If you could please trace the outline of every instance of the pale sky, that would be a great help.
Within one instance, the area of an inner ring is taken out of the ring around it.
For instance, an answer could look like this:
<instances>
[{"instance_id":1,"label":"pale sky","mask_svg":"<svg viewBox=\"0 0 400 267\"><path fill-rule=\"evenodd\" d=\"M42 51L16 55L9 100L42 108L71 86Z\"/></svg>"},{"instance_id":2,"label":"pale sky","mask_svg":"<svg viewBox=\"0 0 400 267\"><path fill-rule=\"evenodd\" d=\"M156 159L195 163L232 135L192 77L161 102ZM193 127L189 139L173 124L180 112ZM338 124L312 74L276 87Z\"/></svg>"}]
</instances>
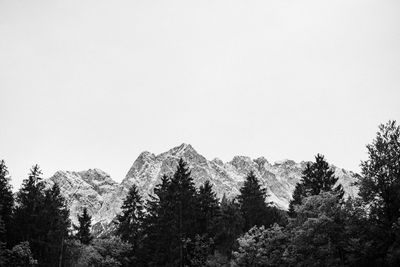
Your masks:
<instances>
[{"instance_id":1,"label":"pale sky","mask_svg":"<svg viewBox=\"0 0 400 267\"><path fill-rule=\"evenodd\" d=\"M78 171L93 168L101 168L117 181L121 181L138 155L145 150L158 154L182 143L190 143L200 153L210 159L218 157L227 162L235 155L264 156L271 162L287 158L297 161L310 160L318 153L324 154L330 163L354 171L359 171L359 162L367 158L365 145L372 141L380 124L392 119L400 120L400 1L370 0L268 0L156 1L151 0L133 1L42 1L0 0L0 158L6 160L15 190L19 187L33 164L38 163L47 178L58 170Z\"/></svg>"}]
</instances>

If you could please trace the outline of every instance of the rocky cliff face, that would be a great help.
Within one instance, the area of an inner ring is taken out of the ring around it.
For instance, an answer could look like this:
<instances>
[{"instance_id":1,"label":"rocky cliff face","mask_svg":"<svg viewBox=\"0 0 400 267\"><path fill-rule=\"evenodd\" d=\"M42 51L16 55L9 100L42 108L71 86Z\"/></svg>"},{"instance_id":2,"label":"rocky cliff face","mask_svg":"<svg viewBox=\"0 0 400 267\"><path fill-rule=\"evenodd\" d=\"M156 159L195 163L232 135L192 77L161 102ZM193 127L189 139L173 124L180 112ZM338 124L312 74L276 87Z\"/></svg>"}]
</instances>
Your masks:
<instances>
[{"instance_id":1,"label":"rocky cliff face","mask_svg":"<svg viewBox=\"0 0 400 267\"><path fill-rule=\"evenodd\" d=\"M301 177L301 173L307 162L297 163L291 160L285 160L271 164L263 157L255 159L242 156L236 156L229 162L225 163L218 159L208 160L197 152L191 145L183 144L157 156L149 152L142 152L129 170L124 180L119 185L111 179L109 175L97 169L80 172L58 172L48 179L49 184L56 183L60 186L62 194L66 197L71 210L71 220L76 223L76 214L80 212L83 207L87 207L93 218L95 232L103 232L118 213L130 186L136 184L145 198L152 193L154 188L160 181L163 174L172 175L176 168L178 160L182 157L188 164L195 184L199 186L206 180L210 180L219 198L224 194L231 198L238 194L246 176L252 169L268 192L268 201L275 203L279 208L287 209L294 187ZM335 169L335 173L339 178L339 182L343 185L347 195L355 195L357 189L351 184L354 182L353 173L331 166Z\"/></svg>"},{"instance_id":2,"label":"rocky cliff face","mask_svg":"<svg viewBox=\"0 0 400 267\"><path fill-rule=\"evenodd\" d=\"M45 180L46 186L51 186L55 183L59 186L62 194L65 198L70 209L70 216L72 223L77 224L77 215L82 212L84 206L87 208L92 217L94 224L106 225L113 219L103 213L99 212L103 208L108 205L109 202L118 187L118 183L112 180L108 174L98 169L88 169L90 170L80 172L60 171L56 172L51 178Z\"/></svg>"}]
</instances>

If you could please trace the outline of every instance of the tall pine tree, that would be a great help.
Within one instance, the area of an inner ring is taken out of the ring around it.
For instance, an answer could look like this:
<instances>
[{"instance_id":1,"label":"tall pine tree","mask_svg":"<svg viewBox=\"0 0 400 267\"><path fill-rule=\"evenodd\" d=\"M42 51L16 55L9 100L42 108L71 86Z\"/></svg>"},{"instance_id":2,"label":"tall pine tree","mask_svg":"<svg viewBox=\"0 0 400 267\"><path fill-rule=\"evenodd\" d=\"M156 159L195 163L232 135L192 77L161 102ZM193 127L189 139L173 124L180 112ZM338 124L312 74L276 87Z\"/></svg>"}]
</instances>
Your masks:
<instances>
[{"instance_id":1,"label":"tall pine tree","mask_svg":"<svg viewBox=\"0 0 400 267\"><path fill-rule=\"evenodd\" d=\"M148 262L148 266L161 266L166 264L171 261L171 244L172 228L170 227L170 223L172 216L172 212L168 207L169 204L168 199L168 189L170 185L170 178L164 174L161 179L161 183L156 186L154 190L154 195L151 195L146 204L146 215L144 219L144 234L145 238L143 243L143 256L145 261Z\"/></svg>"},{"instance_id":2,"label":"tall pine tree","mask_svg":"<svg viewBox=\"0 0 400 267\"><path fill-rule=\"evenodd\" d=\"M38 165L34 165L31 170L28 179L24 180L22 188L18 192L16 200L17 204L14 212L12 229L13 245L23 242L28 241L35 259L37 259L40 266L57 266L62 256L63 243L68 234L68 229L70 225L69 216L69 212L64 199L61 195L59 187L55 184L52 188L45 189L41 177L42 173Z\"/></svg>"},{"instance_id":3,"label":"tall pine tree","mask_svg":"<svg viewBox=\"0 0 400 267\"><path fill-rule=\"evenodd\" d=\"M240 195L238 196L238 200L244 221L244 231L248 230L255 225L260 226L265 225L267 220L266 216L267 208L265 201L266 197L265 189L261 188L259 181L252 170L247 176L243 186L241 187L240 191Z\"/></svg>"},{"instance_id":4,"label":"tall pine tree","mask_svg":"<svg viewBox=\"0 0 400 267\"><path fill-rule=\"evenodd\" d=\"M289 210L288 212L291 217L295 216L296 212L295 211L295 207L296 205L300 205L303 197L305 196L305 192L304 188L303 183L299 182L301 183L297 183L294 191L292 197L292 199L289 204Z\"/></svg>"},{"instance_id":5,"label":"tall pine tree","mask_svg":"<svg viewBox=\"0 0 400 267\"><path fill-rule=\"evenodd\" d=\"M144 206L143 200L139 193L136 185L133 185L129 190L127 197L125 199L121 208L123 212L117 216L117 228L116 233L120 236L122 240L127 242L132 245L132 265L139 266L141 258L139 254L139 248L142 243L143 235Z\"/></svg>"},{"instance_id":6,"label":"tall pine tree","mask_svg":"<svg viewBox=\"0 0 400 267\"><path fill-rule=\"evenodd\" d=\"M84 207L81 215L78 215L78 223L80 224L74 226L75 230L77 230L76 237L81 243L87 245L91 242L93 238L90 231L91 229L91 216L89 215L86 207Z\"/></svg>"},{"instance_id":7,"label":"tall pine tree","mask_svg":"<svg viewBox=\"0 0 400 267\"><path fill-rule=\"evenodd\" d=\"M180 159L176 170L171 179L164 177L161 184L155 191L156 197L151 200L148 206L149 215L146 219L147 226L146 227L147 238L146 245L148 256L150 266L184 266L189 264L189 261L190 247L186 246L188 240L194 240L195 236L198 232L196 220L197 210L197 193L187 165L182 159Z\"/></svg>"},{"instance_id":8,"label":"tall pine tree","mask_svg":"<svg viewBox=\"0 0 400 267\"><path fill-rule=\"evenodd\" d=\"M4 232L0 233L0 242L6 243L10 241L11 222L13 206L14 204L14 200L8 176L8 170L3 159L0 162L0 217L2 218L3 228Z\"/></svg>"},{"instance_id":9,"label":"tall pine tree","mask_svg":"<svg viewBox=\"0 0 400 267\"><path fill-rule=\"evenodd\" d=\"M42 232L43 225L41 223L42 217L41 219L44 197L44 184L41 182L42 178L40 177L42 173L38 165L34 165L31 170L28 179L25 179L21 188L17 193L16 206L14 214L12 236L13 234L13 246L24 241L28 241L31 246L33 254L39 259L41 258L43 240L42 242Z\"/></svg>"},{"instance_id":10,"label":"tall pine tree","mask_svg":"<svg viewBox=\"0 0 400 267\"><path fill-rule=\"evenodd\" d=\"M193 240L197 232L196 225L196 189L188 167L186 161L185 163L182 158L179 161L177 169L170 181L170 185L168 189L168 202L167 206L172 213L172 217L170 223L173 233L171 237L172 244L172 262L174 266L186 266L189 262L188 256L189 252L184 248L184 240L189 238Z\"/></svg>"},{"instance_id":11,"label":"tall pine tree","mask_svg":"<svg viewBox=\"0 0 400 267\"><path fill-rule=\"evenodd\" d=\"M56 183L52 187L45 190L44 195L43 208L41 214L41 220L43 240L44 259L41 263L42 266L57 266L62 259L64 243L68 236L68 232L70 225L69 210L65 201L60 192L60 189Z\"/></svg>"},{"instance_id":12,"label":"tall pine tree","mask_svg":"<svg viewBox=\"0 0 400 267\"><path fill-rule=\"evenodd\" d=\"M343 188L341 184L335 186L339 178L334 175L334 169L330 168L328 163L325 159L323 155L317 154L313 163L308 162L305 168L302 172L302 177L300 181L296 186L292 199L289 206L289 214L294 217L295 213L295 206L301 204L301 201L304 197L316 195L320 194L322 192L329 192L331 191L337 194L339 198L342 198L344 194Z\"/></svg>"},{"instance_id":13,"label":"tall pine tree","mask_svg":"<svg viewBox=\"0 0 400 267\"><path fill-rule=\"evenodd\" d=\"M215 226L215 220L218 214L219 210L218 200L210 182L207 179L204 184L200 186L198 194L198 213L197 218L199 226L199 234L207 234L212 237L216 231Z\"/></svg>"},{"instance_id":14,"label":"tall pine tree","mask_svg":"<svg viewBox=\"0 0 400 267\"><path fill-rule=\"evenodd\" d=\"M243 229L244 221L239 205L233 200L228 200L224 193L220 206L220 211L217 217L216 224L216 229L218 229L215 238L215 245L217 250L229 259L231 258L231 253L237 238L243 233Z\"/></svg>"}]
</instances>

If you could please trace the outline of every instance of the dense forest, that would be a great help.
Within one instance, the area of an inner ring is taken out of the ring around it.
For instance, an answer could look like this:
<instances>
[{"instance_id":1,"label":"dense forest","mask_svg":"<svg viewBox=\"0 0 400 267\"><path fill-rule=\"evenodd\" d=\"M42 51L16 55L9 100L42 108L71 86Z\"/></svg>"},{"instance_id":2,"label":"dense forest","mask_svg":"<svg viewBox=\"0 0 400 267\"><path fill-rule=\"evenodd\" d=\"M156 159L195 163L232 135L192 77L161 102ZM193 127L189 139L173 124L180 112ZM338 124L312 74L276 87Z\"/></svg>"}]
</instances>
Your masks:
<instances>
[{"instance_id":1,"label":"dense forest","mask_svg":"<svg viewBox=\"0 0 400 267\"><path fill-rule=\"evenodd\" d=\"M173 176L164 176L150 197L143 197L135 185L131 187L119 214L115 219L110 231L106 236L96 237L91 234L91 217L83 206L76 225L71 224L67 205L56 184L50 188L45 188L41 178L42 174L38 165L33 166L18 192L13 195L5 160L0 161L0 266L182 266L400 266L400 128L394 120L380 126L375 139L367 146L368 158L361 163L361 173L357 175L358 197L347 197L324 156L317 154L314 162L309 162L303 171L301 181L296 185L290 205L289 211L280 210L271 203L266 203L267 193L253 172L248 173L237 197L233 199L218 199L211 184L207 181L197 189L194 184L189 167L182 158L178 163Z\"/></svg>"}]
</instances>

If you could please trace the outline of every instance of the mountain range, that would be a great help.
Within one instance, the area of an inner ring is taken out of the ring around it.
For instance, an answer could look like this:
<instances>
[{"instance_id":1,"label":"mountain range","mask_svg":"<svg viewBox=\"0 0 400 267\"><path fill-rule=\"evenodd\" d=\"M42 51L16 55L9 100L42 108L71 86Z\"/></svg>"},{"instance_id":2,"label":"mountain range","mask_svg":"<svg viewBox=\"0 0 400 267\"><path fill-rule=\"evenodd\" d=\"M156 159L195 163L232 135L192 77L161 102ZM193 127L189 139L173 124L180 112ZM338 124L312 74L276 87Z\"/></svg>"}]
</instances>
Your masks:
<instances>
[{"instance_id":1,"label":"mountain range","mask_svg":"<svg viewBox=\"0 0 400 267\"><path fill-rule=\"evenodd\" d=\"M121 183L117 183L106 173L99 169L90 169L86 171L75 172L71 171L58 171L51 177L45 180L46 185L50 186L55 183L59 186L62 194L65 198L70 209L70 216L73 223L77 224L77 215L85 206L92 216L93 231L99 235L108 231L112 221L119 212L124 199L129 189L133 184L137 185L143 197L147 198L152 193L154 188L160 181L161 175L173 175L179 159L182 158L188 163L194 183L198 187L209 179L218 197L225 195L229 198L237 196L246 176L251 171L253 170L268 194L267 201L283 209L288 209L290 199L296 184L300 181L302 171L308 162L297 163L291 160L287 160L271 163L263 157L254 159L244 156L236 156L228 163L216 158L210 161L200 154L189 144L185 143L158 155L148 152L142 152L132 165ZM338 179L338 183L342 183L346 196L354 196L357 192L357 188L353 184L355 180L354 173L331 165Z\"/></svg>"}]
</instances>

